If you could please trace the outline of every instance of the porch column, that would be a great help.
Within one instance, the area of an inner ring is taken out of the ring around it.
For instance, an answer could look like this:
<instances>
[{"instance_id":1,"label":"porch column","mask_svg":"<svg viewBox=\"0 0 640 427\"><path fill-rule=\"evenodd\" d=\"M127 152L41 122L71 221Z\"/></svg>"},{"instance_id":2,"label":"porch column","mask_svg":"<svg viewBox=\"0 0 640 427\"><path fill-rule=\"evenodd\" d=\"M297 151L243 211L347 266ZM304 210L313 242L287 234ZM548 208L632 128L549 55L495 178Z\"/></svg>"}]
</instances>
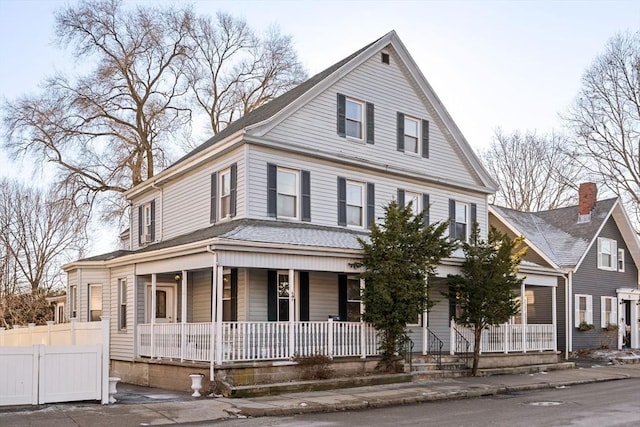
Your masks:
<instances>
[{"instance_id":1,"label":"porch column","mask_svg":"<svg viewBox=\"0 0 640 427\"><path fill-rule=\"evenodd\" d=\"M151 347L150 358L153 359L155 354L155 343L154 343L156 316L156 300L157 278L156 273L153 273L151 279L151 305L150 309L151 315Z\"/></svg>"},{"instance_id":2,"label":"porch column","mask_svg":"<svg viewBox=\"0 0 640 427\"><path fill-rule=\"evenodd\" d=\"M186 339L187 324L186 326L187 296L187 272L183 270L181 273L181 293L182 297L181 306L181 341L180 360L184 361L187 342Z\"/></svg>"},{"instance_id":3,"label":"porch column","mask_svg":"<svg viewBox=\"0 0 640 427\"><path fill-rule=\"evenodd\" d=\"M522 316L522 334L521 338L522 352L526 354L527 348L526 349L527 338L527 334L528 318L527 314L528 303L526 293L526 286L523 280L521 287L521 300L523 307L521 308Z\"/></svg>"},{"instance_id":4,"label":"porch column","mask_svg":"<svg viewBox=\"0 0 640 427\"><path fill-rule=\"evenodd\" d=\"M223 347L223 327L222 323L223 319L223 302L222 298L223 286L223 266L216 266L214 274L215 287L216 315L216 332L215 337L216 341L215 345L216 351L216 356L215 358L217 363L222 363Z\"/></svg>"},{"instance_id":5,"label":"porch column","mask_svg":"<svg viewBox=\"0 0 640 427\"><path fill-rule=\"evenodd\" d=\"M295 303L294 293L295 285L294 281L295 275L293 269L289 269L288 274L289 313L289 352L288 357L293 357L295 350L294 348L295 344Z\"/></svg>"},{"instance_id":6,"label":"porch column","mask_svg":"<svg viewBox=\"0 0 640 427\"><path fill-rule=\"evenodd\" d=\"M638 305L639 300L635 299L631 299L629 302L631 305L630 313L631 311L631 318L630 322L631 326L631 334L630 332L631 337L630 348L634 349L638 348L638 338L637 334L638 322Z\"/></svg>"},{"instance_id":7,"label":"porch column","mask_svg":"<svg viewBox=\"0 0 640 427\"><path fill-rule=\"evenodd\" d=\"M217 254L213 252L212 280L211 288L212 292L210 299L211 316L210 329L210 350L209 354L210 360L210 381L214 382L215 374L214 370L215 360L215 348L217 340L216 327L215 318L216 320L216 295L217 285L216 287L217 279Z\"/></svg>"},{"instance_id":8,"label":"porch column","mask_svg":"<svg viewBox=\"0 0 640 427\"><path fill-rule=\"evenodd\" d=\"M553 340L553 351L557 351L557 294L557 290L556 286L552 286L552 318L553 334L552 332Z\"/></svg>"},{"instance_id":9,"label":"porch column","mask_svg":"<svg viewBox=\"0 0 640 427\"><path fill-rule=\"evenodd\" d=\"M365 309L364 302L362 302L362 296L364 291L365 285L365 280L361 278L359 283L360 287L360 296L361 300L360 307L360 330L361 338L360 336L361 348L361 357L362 359L366 358L366 349L367 344L366 339L367 339L366 332L366 324L364 321L363 316Z\"/></svg>"}]
</instances>

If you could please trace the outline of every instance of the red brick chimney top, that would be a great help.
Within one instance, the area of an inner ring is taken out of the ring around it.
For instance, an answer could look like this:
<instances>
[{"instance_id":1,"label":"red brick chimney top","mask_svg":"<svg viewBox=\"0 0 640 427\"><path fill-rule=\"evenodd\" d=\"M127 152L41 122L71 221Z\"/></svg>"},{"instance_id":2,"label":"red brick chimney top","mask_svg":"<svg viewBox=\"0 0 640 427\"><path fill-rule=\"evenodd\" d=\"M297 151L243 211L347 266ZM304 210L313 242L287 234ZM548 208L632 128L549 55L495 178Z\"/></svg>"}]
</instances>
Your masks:
<instances>
[{"instance_id":1,"label":"red brick chimney top","mask_svg":"<svg viewBox=\"0 0 640 427\"><path fill-rule=\"evenodd\" d=\"M597 199L597 187L595 183L591 182L580 183L579 190L579 215L589 215L595 206Z\"/></svg>"}]
</instances>

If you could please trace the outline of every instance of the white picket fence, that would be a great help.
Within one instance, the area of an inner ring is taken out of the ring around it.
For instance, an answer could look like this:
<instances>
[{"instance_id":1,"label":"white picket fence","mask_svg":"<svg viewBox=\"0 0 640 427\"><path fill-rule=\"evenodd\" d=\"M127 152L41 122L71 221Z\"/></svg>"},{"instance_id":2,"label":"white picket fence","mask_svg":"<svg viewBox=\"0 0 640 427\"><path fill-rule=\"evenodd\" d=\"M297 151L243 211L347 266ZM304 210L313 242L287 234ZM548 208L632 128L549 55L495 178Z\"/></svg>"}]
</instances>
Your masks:
<instances>
[{"instance_id":1,"label":"white picket fence","mask_svg":"<svg viewBox=\"0 0 640 427\"><path fill-rule=\"evenodd\" d=\"M0 330L0 405L38 404L84 400L99 400L104 404L108 403L109 369L109 322L107 317L100 322L73 322L59 325L33 326L4 330Z\"/></svg>"},{"instance_id":2,"label":"white picket fence","mask_svg":"<svg viewBox=\"0 0 640 427\"><path fill-rule=\"evenodd\" d=\"M366 357L378 354L378 339L376 330L369 324L358 322L340 322L330 319L326 321L300 322L222 322L219 341L215 339L215 329L211 323L157 324L138 325L137 344L139 356L179 360L208 361L214 360L218 362L288 359L295 356L325 355L331 357ZM217 341L220 348L219 352L212 351L212 345Z\"/></svg>"},{"instance_id":3,"label":"white picket fence","mask_svg":"<svg viewBox=\"0 0 640 427\"><path fill-rule=\"evenodd\" d=\"M480 346L480 353L502 353L557 350L554 324L499 324L501 325L490 326L482 331ZM474 341L474 336L473 329L458 325L452 320L451 325L451 342L456 343L452 348L453 352L459 353L467 351L462 346L461 340L457 340L455 335L456 331L470 343L469 351L473 351Z\"/></svg>"}]
</instances>

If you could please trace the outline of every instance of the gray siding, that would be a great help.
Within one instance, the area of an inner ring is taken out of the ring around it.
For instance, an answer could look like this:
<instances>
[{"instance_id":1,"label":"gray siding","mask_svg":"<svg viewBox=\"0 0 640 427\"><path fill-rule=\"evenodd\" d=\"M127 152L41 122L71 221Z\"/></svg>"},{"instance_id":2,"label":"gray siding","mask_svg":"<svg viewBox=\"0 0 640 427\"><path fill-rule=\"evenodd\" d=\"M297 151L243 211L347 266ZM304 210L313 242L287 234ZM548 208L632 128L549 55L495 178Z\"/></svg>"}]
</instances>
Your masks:
<instances>
[{"instance_id":1,"label":"gray siding","mask_svg":"<svg viewBox=\"0 0 640 427\"><path fill-rule=\"evenodd\" d=\"M595 328L589 331L580 331L574 327L576 322L572 319L573 342L573 350L585 348L599 348L602 340L601 317L601 296L617 297L616 288L638 288L638 270L631 257L629 251L613 218L609 218L605 224L599 236L616 240L618 249L625 249L625 272L609 271L602 270L597 268L597 243L593 244L579 268L573 277L573 290L570 302L573 317L575 294L583 294L592 295L593 305L593 324Z\"/></svg>"},{"instance_id":2,"label":"gray siding","mask_svg":"<svg viewBox=\"0 0 640 427\"><path fill-rule=\"evenodd\" d=\"M333 315L338 314L339 310L338 293L338 274L330 273L311 272L309 275L309 321L326 321L329 315Z\"/></svg>"},{"instance_id":3,"label":"gray siding","mask_svg":"<svg viewBox=\"0 0 640 427\"><path fill-rule=\"evenodd\" d=\"M428 327L444 344L443 351L447 353L450 349L450 336L449 299L441 294L448 292L448 285L444 282L434 284L430 292L431 298L436 302L428 314Z\"/></svg>"},{"instance_id":4,"label":"gray siding","mask_svg":"<svg viewBox=\"0 0 640 427\"><path fill-rule=\"evenodd\" d=\"M193 272L189 274L187 301L188 301L187 318L187 322L211 322L212 283L212 270L202 270Z\"/></svg>"},{"instance_id":5,"label":"gray siding","mask_svg":"<svg viewBox=\"0 0 640 427\"><path fill-rule=\"evenodd\" d=\"M118 360L133 360L134 350L134 338L135 324L134 320L135 280L133 264L129 266L111 269L111 277L109 289L110 297L110 327L111 333L110 358ZM126 279L127 283L127 306L126 310L127 322L127 327L125 331L118 328L119 323L119 291L118 287L119 279Z\"/></svg>"},{"instance_id":6,"label":"gray siding","mask_svg":"<svg viewBox=\"0 0 640 427\"><path fill-rule=\"evenodd\" d=\"M109 270L105 268L81 268L79 271L79 277L76 277L78 287L77 290L78 298L77 317L78 321L85 322L89 320L89 305L88 301L89 285L102 285L102 295L103 313L108 313L109 309L110 296L109 293Z\"/></svg>"},{"instance_id":7,"label":"gray siding","mask_svg":"<svg viewBox=\"0 0 640 427\"><path fill-rule=\"evenodd\" d=\"M436 116L435 111L408 76L406 70L399 66L399 62L392 52L390 65L381 63L379 55L375 55L342 78L266 134L269 140L305 144L309 141L323 141L313 148L320 152L335 154L350 158L359 163L375 162L382 165L393 165L400 168L428 173L433 176L473 184L478 184L465 161L461 160L459 148L445 135L446 131L442 123ZM364 142L338 137L336 127L336 96L337 92L362 101L375 104L375 144L371 145ZM397 112L430 121L430 147L428 159L396 151L396 116Z\"/></svg>"},{"instance_id":8,"label":"gray siding","mask_svg":"<svg viewBox=\"0 0 640 427\"><path fill-rule=\"evenodd\" d=\"M567 337L566 328L567 323L566 308L567 308L566 301L566 282L564 278L558 278L557 297L557 345L559 351L566 351L566 341Z\"/></svg>"},{"instance_id":9,"label":"gray siding","mask_svg":"<svg viewBox=\"0 0 640 427\"><path fill-rule=\"evenodd\" d=\"M257 269L251 269L248 273L247 293L248 309L246 316L246 321L267 321L267 270Z\"/></svg>"},{"instance_id":10,"label":"gray siding","mask_svg":"<svg viewBox=\"0 0 640 427\"><path fill-rule=\"evenodd\" d=\"M332 162L321 161L308 157L286 153L263 147L252 147L249 153L248 168L249 185L247 195L249 201L248 215L253 218L265 218L267 213L267 199L266 176L268 163L273 163L279 166L300 170L309 170L311 179L311 221L318 225L337 226L337 177L341 176L351 180L362 182L371 182L375 184L375 218L381 218L384 214L384 206L396 198L398 188L410 191L429 194L431 206L430 217L432 222L449 220L448 202L451 197L461 202L477 204L477 219L482 230L486 230L487 218L486 198L483 194L452 189L442 185L430 184L414 180L397 178L391 175L368 172L359 166L347 166Z\"/></svg>"}]
</instances>

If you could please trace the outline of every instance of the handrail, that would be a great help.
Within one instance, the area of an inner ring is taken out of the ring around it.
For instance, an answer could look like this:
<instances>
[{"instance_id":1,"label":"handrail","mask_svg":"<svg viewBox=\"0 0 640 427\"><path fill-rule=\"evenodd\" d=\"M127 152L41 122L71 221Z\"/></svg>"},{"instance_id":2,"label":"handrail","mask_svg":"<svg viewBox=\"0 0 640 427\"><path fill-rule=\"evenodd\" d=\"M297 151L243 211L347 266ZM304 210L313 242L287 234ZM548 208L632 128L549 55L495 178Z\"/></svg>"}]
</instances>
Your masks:
<instances>
[{"instance_id":1,"label":"handrail","mask_svg":"<svg viewBox=\"0 0 640 427\"><path fill-rule=\"evenodd\" d=\"M441 370L442 368L442 349L444 344L443 341L438 338L431 330L427 328L428 337L427 354L435 359L438 369ZM433 351L432 349L437 349L437 351Z\"/></svg>"},{"instance_id":2,"label":"handrail","mask_svg":"<svg viewBox=\"0 0 640 427\"><path fill-rule=\"evenodd\" d=\"M454 326L453 330L455 333L455 347L456 353L459 353L458 349L464 346L464 350L465 349L463 358L466 367L469 368L469 362L471 354L470 352L471 344Z\"/></svg>"},{"instance_id":3,"label":"handrail","mask_svg":"<svg viewBox=\"0 0 640 427\"><path fill-rule=\"evenodd\" d=\"M405 363L408 362L409 364L409 372L412 372L412 364L414 343L411 339L411 338L407 336L404 345L404 357Z\"/></svg>"}]
</instances>

